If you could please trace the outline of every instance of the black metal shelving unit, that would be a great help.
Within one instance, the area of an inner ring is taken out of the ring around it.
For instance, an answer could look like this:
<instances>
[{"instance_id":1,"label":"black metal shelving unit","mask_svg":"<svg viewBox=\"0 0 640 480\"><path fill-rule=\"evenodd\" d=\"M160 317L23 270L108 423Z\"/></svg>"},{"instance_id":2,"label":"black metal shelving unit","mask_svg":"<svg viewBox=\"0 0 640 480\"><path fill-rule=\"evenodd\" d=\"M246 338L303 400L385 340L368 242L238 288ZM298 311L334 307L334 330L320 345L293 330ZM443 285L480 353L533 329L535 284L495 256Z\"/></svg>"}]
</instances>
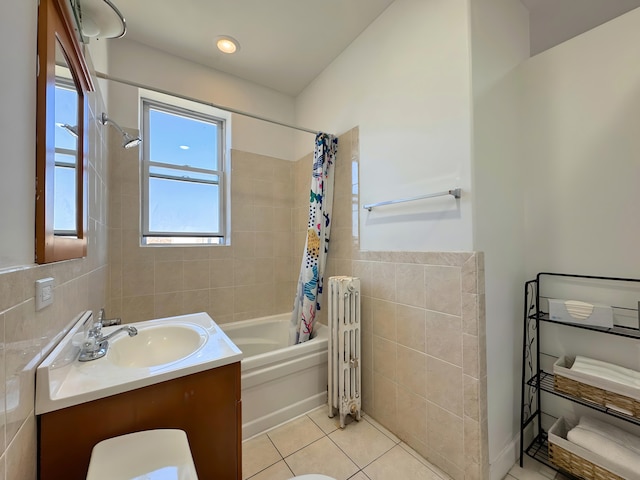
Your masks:
<instances>
[{"instance_id":1,"label":"black metal shelving unit","mask_svg":"<svg viewBox=\"0 0 640 480\"><path fill-rule=\"evenodd\" d=\"M635 327L616 325L612 328L606 328L560 322L550 319L547 312L540 310L540 292L543 279L549 277L566 277L570 279L609 282L634 282L640 284L640 279L541 272L532 280L525 282L524 321L522 367L520 440L520 466L522 466L525 454L558 471L558 467L551 463L548 454L547 432L542 428L542 416L546 414L542 409L541 393L545 392L565 399L640 426L640 419L626 415L620 412L555 390L553 374L542 370L540 359L540 322L563 325L570 328L578 328L602 334L618 336L640 340L640 323ZM525 445L525 430L531 425L533 426L534 438L530 444ZM566 472L562 472L569 477L576 478Z\"/></svg>"}]
</instances>

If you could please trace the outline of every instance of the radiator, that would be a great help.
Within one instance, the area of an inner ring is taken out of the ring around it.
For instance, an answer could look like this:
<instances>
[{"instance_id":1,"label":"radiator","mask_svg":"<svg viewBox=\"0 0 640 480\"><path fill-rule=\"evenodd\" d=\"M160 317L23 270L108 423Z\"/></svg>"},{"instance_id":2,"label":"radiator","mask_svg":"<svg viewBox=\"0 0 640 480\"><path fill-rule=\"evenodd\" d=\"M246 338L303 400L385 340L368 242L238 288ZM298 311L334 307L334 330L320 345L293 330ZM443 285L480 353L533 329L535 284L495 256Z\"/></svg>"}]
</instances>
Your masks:
<instances>
[{"instance_id":1,"label":"radiator","mask_svg":"<svg viewBox=\"0 0 640 480\"><path fill-rule=\"evenodd\" d=\"M359 421L361 414L361 333L360 279L356 277L335 276L329 278L328 315L328 323L330 332L328 346L328 397L329 417L333 417L338 410L340 416L340 427L344 428L347 413Z\"/></svg>"}]
</instances>

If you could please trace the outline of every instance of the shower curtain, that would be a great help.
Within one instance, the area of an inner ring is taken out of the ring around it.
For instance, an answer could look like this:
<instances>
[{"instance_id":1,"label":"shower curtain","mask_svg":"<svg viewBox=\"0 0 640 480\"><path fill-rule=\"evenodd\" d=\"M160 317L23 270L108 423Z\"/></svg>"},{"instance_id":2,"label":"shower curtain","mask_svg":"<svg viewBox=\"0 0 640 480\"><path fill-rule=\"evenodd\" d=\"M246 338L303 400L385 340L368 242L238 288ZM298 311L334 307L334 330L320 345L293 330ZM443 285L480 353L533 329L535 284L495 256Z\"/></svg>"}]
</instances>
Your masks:
<instances>
[{"instance_id":1,"label":"shower curtain","mask_svg":"<svg viewBox=\"0 0 640 480\"><path fill-rule=\"evenodd\" d=\"M329 245L333 197L335 159L338 145L338 138L330 134L318 133L315 142L313 169L311 181L308 228L295 301L291 320L289 345L301 343L309 339L312 333L317 310L319 310L323 287L323 277Z\"/></svg>"}]
</instances>

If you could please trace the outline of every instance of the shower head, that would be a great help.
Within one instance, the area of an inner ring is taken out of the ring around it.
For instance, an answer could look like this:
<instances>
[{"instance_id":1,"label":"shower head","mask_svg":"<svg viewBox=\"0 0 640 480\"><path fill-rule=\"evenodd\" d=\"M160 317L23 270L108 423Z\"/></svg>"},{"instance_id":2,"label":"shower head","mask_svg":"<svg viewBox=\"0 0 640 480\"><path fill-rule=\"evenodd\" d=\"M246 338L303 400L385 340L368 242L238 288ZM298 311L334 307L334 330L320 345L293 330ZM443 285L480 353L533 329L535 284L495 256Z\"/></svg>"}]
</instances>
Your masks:
<instances>
[{"instance_id":1,"label":"shower head","mask_svg":"<svg viewBox=\"0 0 640 480\"><path fill-rule=\"evenodd\" d=\"M122 146L127 149L132 148L139 145L143 140L139 137L134 137L128 133L123 130L117 123L107 117L106 113L103 112L100 120L103 125L110 124L115 127L123 137L123 141Z\"/></svg>"},{"instance_id":2,"label":"shower head","mask_svg":"<svg viewBox=\"0 0 640 480\"><path fill-rule=\"evenodd\" d=\"M74 137L77 138L78 136L78 128L77 126L73 126L68 124L56 123L56 127L57 125L65 130Z\"/></svg>"},{"instance_id":3,"label":"shower head","mask_svg":"<svg viewBox=\"0 0 640 480\"><path fill-rule=\"evenodd\" d=\"M142 141L142 139L138 137L134 137L125 132L123 136L123 144L122 146L127 149L135 147L139 145Z\"/></svg>"}]
</instances>

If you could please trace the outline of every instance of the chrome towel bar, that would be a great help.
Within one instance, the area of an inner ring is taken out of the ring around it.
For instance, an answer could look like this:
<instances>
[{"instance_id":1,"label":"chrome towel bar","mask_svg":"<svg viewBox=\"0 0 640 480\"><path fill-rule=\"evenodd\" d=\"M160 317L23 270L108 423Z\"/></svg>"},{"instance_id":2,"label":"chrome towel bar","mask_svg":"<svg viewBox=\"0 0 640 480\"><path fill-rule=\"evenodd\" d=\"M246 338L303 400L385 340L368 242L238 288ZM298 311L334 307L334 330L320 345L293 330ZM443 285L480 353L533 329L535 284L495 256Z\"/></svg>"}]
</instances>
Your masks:
<instances>
[{"instance_id":1,"label":"chrome towel bar","mask_svg":"<svg viewBox=\"0 0 640 480\"><path fill-rule=\"evenodd\" d=\"M450 195L457 199L459 199L461 195L461 188L457 187L446 191L428 194L414 197L392 200L386 201L363 205L363 209L370 211L376 207L393 204L407 202L429 198L438 197L443 196Z\"/></svg>"}]
</instances>

